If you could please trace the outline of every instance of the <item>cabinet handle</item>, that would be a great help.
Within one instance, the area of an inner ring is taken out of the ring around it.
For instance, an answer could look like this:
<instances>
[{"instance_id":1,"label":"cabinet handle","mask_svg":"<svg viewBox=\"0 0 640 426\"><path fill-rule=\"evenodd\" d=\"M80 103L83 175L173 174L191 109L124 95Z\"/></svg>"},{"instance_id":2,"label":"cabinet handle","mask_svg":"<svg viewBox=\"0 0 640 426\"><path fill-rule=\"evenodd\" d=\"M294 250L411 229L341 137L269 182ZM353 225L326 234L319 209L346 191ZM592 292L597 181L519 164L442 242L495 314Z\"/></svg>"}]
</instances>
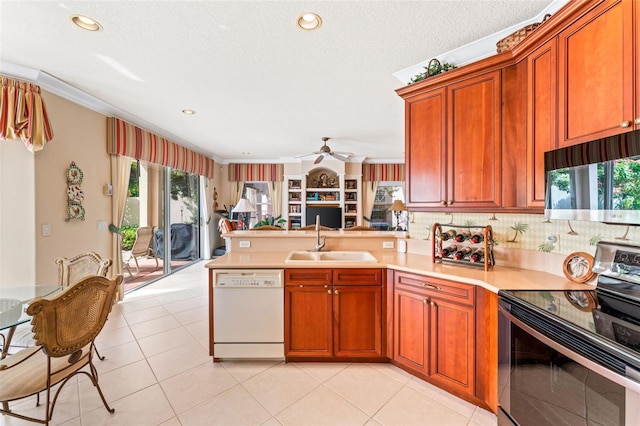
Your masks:
<instances>
[{"instance_id":1,"label":"cabinet handle","mask_svg":"<svg viewBox=\"0 0 640 426\"><path fill-rule=\"evenodd\" d=\"M629 121L622 121L624 122L620 123L620 127L623 128L629 127L630 123Z\"/></svg>"},{"instance_id":2,"label":"cabinet handle","mask_svg":"<svg viewBox=\"0 0 640 426\"><path fill-rule=\"evenodd\" d=\"M430 301L430 305L431 307L435 307L436 305L434 301Z\"/></svg>"},{"instance_id":3,"label":"cabinet handle","mask_svg":"<svg viewBox=\"0 0 640 426\"><path fill-rule=\"evenodd\" d=\"M452 205L453 204L453 200L449 200L447 203L447 205Z\"/></svg>"},{"instance_id":4,"label":"cabinet handle","mask_svg":"<svg viewBox=\"0 0 640 426\"><path fill-rule=\"evenodd\" d=\"M334 290L334 294L337 295L339 294L339 291L338 290Z\"/></svg>"},{"instance_id":5,"label":"cabinet handle","mask_svg":"<svg viewBox=\"0 0 640 426\"><path fill-rule=\"evenodd\" d=\"M447 204L446 201L443 200L439 203L444 206Z\"/></svg>"},{"instance_id":6,"label":"cabinet handle","mask_svg":"<svg viewBox=\"0 0 640 426\"><path fill-rule=\"evenodd\" d=\"M299 288L304 288L304 285L299 285Z\"/></svg>"},{"instance_id":7,"label":"cabinet handle","mask_svg":"<svg viewBox=\"0 0 640 426\"><path fill-rule=\"evenodd\" d=\"M425 304L426 305L428 301L426 300L428 299L423 299L423 304Z\"/></svg>"},{"instance_id":8,"label":"cabinet handle","mask_svg":"<svg viewBox=\"0 0 640 426\"><path fill-rule=\"evenodd\" d=\"M639 117L635 119L635 124L640 124L640 117Z\"/></svg>"},{"instance_id":9,"label":"cabinet handle","mask_svg":"<svg viewBox=\"0 0 640 426\"><path fill-rule=\"evenodd\" d=\"M442 289L438 286L426 283L423 283L423 287L436 290L440 290Z\"/></svg>"},{"instance_id":10,"label":"cabinet handle","mask_svg":"<svg viewBox=\"0 0 640 426\"><path fill-rule=\"evenodd\" d=\"M332 294L332 290L329 289L328 292L328 294Z\"/></svg>"}]
</instances>

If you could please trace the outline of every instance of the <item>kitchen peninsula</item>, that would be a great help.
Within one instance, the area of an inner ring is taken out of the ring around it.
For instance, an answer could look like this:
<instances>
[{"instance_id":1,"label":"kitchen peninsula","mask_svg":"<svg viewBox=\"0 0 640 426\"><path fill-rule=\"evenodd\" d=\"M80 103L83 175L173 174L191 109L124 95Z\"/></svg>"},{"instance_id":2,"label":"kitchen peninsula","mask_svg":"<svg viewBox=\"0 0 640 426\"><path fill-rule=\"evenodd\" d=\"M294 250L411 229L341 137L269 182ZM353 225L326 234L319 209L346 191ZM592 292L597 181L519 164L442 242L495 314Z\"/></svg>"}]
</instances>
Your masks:
<instances>
[{"instance_id":1,"label":"kitchen peninsula","mask_svg":"<svg viewBox=\"0 0 640 426\"><path fill-rule=\"evenodd\" d=\"M429 253L430 241L412 240L403 232L365 231L322 231L327 252L365 251L373 255L374 261L292 260L291 253L297 251L314 252L317 235L314 231L252 231L235 231L222 236L228 240L228 253L205 264L209 268L210 336L210 355L214 356L214 330L213 317L215 272L228 270L283 271L284 335L284 356L287 361L309 361L390 362L418 377L482 407L497 412L497 291L502 290L581 290L593 288L590 284L573 283L562 276L547 272L508 267L500 263L489 271L473 267L434 263Z\"/></svg>"}]
</instances>

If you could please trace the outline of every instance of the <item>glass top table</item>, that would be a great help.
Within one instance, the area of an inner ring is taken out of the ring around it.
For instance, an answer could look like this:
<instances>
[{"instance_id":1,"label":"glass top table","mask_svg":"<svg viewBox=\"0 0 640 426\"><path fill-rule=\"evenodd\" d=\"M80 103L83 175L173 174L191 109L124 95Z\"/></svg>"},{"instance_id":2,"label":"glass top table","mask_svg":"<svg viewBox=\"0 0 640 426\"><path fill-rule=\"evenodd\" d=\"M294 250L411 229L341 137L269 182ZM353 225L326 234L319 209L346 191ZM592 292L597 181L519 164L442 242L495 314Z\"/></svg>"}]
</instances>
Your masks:
<instances>
[{"instance_id":1,"label":"glass top table","mask_svg":"<svg viewBox=\"0 0 640 426\"><path fill-rule=\"evenodd\" d=\"M0 330L8 330L7 334L4 339L1 350L0 360L5 358L9 347L17 326L30 321L31 317L24 312L26 306L29 302L38 297L46 297L54 295L62 291L62 287L58 285L37 285L35 286L9 287L0 287Z\"/></svg>"}]
</instances>

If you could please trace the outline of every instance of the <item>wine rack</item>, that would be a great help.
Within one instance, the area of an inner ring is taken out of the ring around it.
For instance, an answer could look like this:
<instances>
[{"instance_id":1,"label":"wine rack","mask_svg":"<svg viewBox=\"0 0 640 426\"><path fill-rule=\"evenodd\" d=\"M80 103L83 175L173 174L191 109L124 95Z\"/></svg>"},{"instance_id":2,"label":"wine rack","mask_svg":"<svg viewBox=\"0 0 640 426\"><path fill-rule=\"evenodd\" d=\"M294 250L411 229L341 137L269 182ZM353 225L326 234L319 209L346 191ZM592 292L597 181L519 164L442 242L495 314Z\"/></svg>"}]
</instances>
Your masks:
<instances>
[{"instance_id":1,"label":"wine rack","mask_svg":"<svg viewBox=\"0 0 640 426\"><path fill-rule=\"evenodd\" d=\"M490 225L482 226L477 226L445 224L434 223L432 227L432 254L433 262L450 263L481 268L488 270L494 266L495 262L493 254L493 240L492 229Z\"/></svg>"}]
</instances>

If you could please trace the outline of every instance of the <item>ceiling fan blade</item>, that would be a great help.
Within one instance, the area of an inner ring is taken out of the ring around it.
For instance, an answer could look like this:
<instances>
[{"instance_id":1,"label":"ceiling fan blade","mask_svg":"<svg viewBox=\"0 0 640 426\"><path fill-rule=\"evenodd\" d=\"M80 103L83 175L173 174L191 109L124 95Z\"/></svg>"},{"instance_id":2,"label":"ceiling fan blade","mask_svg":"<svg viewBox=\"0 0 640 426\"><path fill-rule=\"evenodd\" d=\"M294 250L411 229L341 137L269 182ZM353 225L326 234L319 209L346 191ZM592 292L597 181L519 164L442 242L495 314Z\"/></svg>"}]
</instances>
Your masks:
<instances>
[{"instance_id":1,"label":"ceiling fan blade","mask_svg":"<svg viewBox=\"0 0 640 426\"><path fill-rule=\"evenodd\" d=\"M314 164L318 164L319 163L323 160L325 155L323 154L322 154L318 156L314 162Z\"/></svg>"},{"instance_id":2,"label":"ceiling fan blade","mask_svg":"<svg viewBox=\"0 0 640 426\"><path fill-rule=\"evenodd\" d=\"M331 156L341 161L346 162L349 160L348 157L346 157L342 155L338 154L334 152L333 152L329 154L331 155Z\"/></svg>"}]
</instances>

